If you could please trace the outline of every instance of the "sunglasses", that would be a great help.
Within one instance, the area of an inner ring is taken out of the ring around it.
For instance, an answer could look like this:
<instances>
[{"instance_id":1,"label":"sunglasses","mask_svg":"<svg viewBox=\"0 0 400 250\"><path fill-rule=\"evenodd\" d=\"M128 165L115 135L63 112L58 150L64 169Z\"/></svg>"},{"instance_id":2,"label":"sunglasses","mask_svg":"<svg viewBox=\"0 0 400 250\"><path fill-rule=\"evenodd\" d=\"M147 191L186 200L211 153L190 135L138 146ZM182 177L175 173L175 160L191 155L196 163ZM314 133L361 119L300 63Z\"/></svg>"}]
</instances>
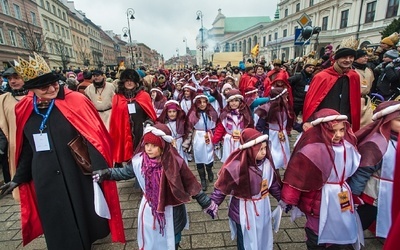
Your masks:
<instances>
[{"instance_id":1,"label":"sunglasses","mask_svg":"<svg viewBox=\"0 0 400 250\"><path fill-rule=\"evenodd\" d=\"M56 88L58 86L58 82L54 82L50 84L45 86L39 87L37 88L40 90L44 92L47 92L50 86L53 86L51 87Z\"/></svg>"}]
</instances>

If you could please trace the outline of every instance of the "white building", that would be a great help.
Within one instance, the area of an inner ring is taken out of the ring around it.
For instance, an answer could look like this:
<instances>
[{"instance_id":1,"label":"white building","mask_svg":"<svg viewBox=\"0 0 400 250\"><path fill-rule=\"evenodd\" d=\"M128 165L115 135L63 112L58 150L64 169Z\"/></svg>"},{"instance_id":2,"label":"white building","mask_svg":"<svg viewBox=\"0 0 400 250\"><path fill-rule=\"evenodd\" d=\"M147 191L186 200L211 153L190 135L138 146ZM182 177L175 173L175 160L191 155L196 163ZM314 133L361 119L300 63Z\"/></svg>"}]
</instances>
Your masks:
<instances>
[{"instance_id":1,"label":"white building","mask_svg":"<svg viewBox=\"0 0 400 250\"><path fill-rule=\"evenodd\" d=\"M380 42L381 38L380 32L393 21L394 18L398 18L399 0L284 0L280 0L278 4L278 9L279 17L271 22L261 22L256 24L249 28L218 40L218 45L222 51L242 51L245 58L250 58L250 49L259 43L260 49L259 56L265 55L267 61L271 61L277 57L284 60L288 60L309 52L314 49L317 53L323 53L323 48L328 44L333 44L335 49L345 37L353 36L360 41L360 47ZM298 21L303 14L307 14L313 27L321 27L321 31L318 36L314 34L311 40L311 44L305 46L303 52L301 46L294 46L295 34L295 29L301 27Z\"/></svg>"}]
</instances>

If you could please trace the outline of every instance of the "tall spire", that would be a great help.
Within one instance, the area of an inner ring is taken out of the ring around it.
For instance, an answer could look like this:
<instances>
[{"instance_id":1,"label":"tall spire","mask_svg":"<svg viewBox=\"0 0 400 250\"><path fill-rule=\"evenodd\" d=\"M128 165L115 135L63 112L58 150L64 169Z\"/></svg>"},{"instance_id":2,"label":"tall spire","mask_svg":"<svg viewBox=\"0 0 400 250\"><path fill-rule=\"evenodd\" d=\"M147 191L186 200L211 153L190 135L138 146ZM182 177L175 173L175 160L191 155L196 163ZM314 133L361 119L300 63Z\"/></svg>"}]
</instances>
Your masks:
<instances>
[{"instance_id":1,"label":"tall spire","mask_svg":"<svg viewBox=\"0 0 400 250\"><path fill-rule=\"evenodd\" d=\"M278 5L274 16L274 20L278 20L279 18L279 12Z\"/></svg>"}]
</instances>

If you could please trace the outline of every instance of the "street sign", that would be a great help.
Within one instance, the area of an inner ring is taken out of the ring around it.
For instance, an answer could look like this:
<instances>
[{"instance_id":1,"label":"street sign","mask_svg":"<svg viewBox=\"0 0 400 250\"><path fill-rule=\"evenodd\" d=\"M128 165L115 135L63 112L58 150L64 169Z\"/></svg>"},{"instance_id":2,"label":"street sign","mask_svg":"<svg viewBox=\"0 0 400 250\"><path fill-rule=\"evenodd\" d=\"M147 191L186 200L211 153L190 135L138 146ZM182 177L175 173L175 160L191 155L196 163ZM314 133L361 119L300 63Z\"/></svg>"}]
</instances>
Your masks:
<instances>
[{"instance_id":1,"label":"street sign","mask_svg":"<svg viewBox=\"0 0 400 250\"><path fill-rule=\"evenodd\" d=\"M302 29L300 28L296 28L295 30L295 34L294 45L300 45L300 46L304 45L305 40L304 39L302 36ZM306 44L307 45L311 44L310 43L310 40L308 40Z\"/></svg>"},{"instance_id":2,"label":"street sign","mask_svg":"<svg viewBox=\"0 0 400 250\"><path fill-rule=\"evenodd\" d=\"M308 25L311 25L311 18L305 13L303 13L297 21L301 27L304 27Z\"/></svg>"}]
</instances>

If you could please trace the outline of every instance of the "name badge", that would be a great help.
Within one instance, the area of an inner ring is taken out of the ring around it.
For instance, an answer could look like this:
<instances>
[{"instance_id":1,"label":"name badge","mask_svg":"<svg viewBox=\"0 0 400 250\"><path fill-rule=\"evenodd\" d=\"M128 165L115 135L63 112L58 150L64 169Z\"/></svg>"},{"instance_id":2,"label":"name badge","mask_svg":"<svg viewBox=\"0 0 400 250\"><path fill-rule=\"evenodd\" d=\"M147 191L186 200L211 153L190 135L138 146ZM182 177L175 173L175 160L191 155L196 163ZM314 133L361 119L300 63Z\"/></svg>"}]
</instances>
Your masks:
<instances>
[{"instance_id":1,"label":"name badge","mask_svg":"<svg viewBox=\"0 0 400 250\"><path fill-rule=\"evenodd\" d=\"M261 188L261 198L263 199L267 197L269 192L268 184L268 180L264 179L263 181L262 179Z\"/></svg>"},{"instance_id":2,"label":"name badge","mask_svg":"<svg viewBox=\"0 0 400 250\"><path fill-rule=\"evenodd\" d=\"M304 91L307 92L309 88L309 85L305 85Z\"/></svg>"},{"instance_id":3,"label":"name badge","mask_svg":"<svg viewBox=\"0 0 400 250\"><path fill-rule=\"evenodd\" d=\"M339 191L338 198L339 196L339 201L342 213L343 212L344 212L351 209L351 205L349 197L349 194L347 190L346 191L340 192Z\"/></svg>"},{"instance_id":4,"label":"name badge","mask_svg":"<svg viewBox=\"0 0 400 250\"><path fill-rule=\"evenodd\" d=\"M129 114L135 114L136 112L135 104L134 103L130 103L129 105L128 103L128 108Z\"/></svg>"},{"instance_id":5,"label":"name badge","mask_svg":"<svg viewBox=\"0 0 400 250\"><path fill-rule=\"evenodd\" d=\"M233 130L232 135L233 140L235 141L239 141L240 139L240 133L241 135L240 130Z\"/></svg>"},{"instance_id":6,"label":"name badge","mask_svg":"<svg viewBox=\"0 0 400 250\"><path fill-rule=\"evenodd\" d=\"M36 152L47 151L51 150L50 149L50 146L48 137L47 133L43 133L39 134L33 134L33 136Z\"/></svg>"},{"instance_id":7,"label":"name badge","mask_svg":"<svg viewBox=\"0 0 400 250\"><path fill-rule=\"evenodd\" d=\"M206 133L204 136L204 139L206 144L210 144L210 138L207 132Z\"/></svg>"}]
</instances>

